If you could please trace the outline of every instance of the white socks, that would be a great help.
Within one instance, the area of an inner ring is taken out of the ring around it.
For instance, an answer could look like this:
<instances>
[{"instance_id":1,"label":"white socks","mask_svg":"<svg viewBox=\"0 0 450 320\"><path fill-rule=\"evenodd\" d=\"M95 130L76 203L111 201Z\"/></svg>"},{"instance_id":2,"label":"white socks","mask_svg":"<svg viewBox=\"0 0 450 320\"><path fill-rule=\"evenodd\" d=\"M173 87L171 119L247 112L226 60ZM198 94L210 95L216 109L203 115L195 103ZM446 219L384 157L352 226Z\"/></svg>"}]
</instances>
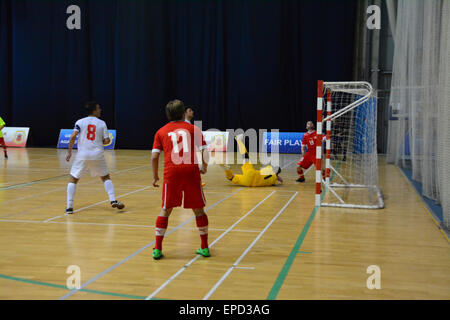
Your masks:
<instances>
[{"instance_id":1,"label":"white socks","mask_svg":"<svg viewBox=\"0 0 450 320\"><path fill-rule=\"evenodd\" d=\"M107 192L110 201L114 201L116 200L115 197L114 187L112 181L108 179L104 183L105 191Z\"/></svg>"},{"instance_id":2,"label":"white socks","mask_svg":"<svg viewBox=\"0 0 450 320\"><path fill-rule=\"evenodd\" d=\"M75 195L76 188L76 184L74 183L68 183L67 190L67 208L73 208L74 195Z\"/></svg>"},{"instance_id":3,"label":"white socks","mask_svg":"<svg viewBox=\"0 0 450 320\"><path fill-rule=\"evenodd\" d=\"M67 208L73 208L74 197L76 190L76 184L71 182L67 184ZM115 193L113 184L111 180L106 180L104 183L105 190L107 193L109 197L110 201L115 201Z\"/></svg>"}]
</instances>

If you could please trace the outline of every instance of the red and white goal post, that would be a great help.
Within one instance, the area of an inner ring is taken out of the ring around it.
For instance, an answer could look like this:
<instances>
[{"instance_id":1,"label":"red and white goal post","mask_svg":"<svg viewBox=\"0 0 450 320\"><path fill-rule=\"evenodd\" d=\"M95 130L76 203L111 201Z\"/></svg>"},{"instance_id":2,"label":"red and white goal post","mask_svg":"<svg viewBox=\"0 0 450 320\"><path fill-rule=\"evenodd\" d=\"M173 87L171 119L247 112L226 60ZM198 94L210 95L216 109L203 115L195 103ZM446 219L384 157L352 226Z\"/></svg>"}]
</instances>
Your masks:
<instances>
[{"instance_id":1,"label":"red and white goal post","mask_svg":"<svg viewBox=\"0 0 450 320\"><path fill-rule=\"evenodd\" d=\"M378 183L378 165L376 136L377 106L377 100L371 84L367 82L328 82L318 81L317 111L317 133L319 141L325 141L325 152L323 152L323 143L317 146L316 153L316 191L315 202L316 206L368 209L379 209L384 207L384 202ZM323 135L323 124L325 124L325 135ZM323 164L326 164L322 175ZM324 104L326 108L324 115Z\"/></svg>"}]
</instances>

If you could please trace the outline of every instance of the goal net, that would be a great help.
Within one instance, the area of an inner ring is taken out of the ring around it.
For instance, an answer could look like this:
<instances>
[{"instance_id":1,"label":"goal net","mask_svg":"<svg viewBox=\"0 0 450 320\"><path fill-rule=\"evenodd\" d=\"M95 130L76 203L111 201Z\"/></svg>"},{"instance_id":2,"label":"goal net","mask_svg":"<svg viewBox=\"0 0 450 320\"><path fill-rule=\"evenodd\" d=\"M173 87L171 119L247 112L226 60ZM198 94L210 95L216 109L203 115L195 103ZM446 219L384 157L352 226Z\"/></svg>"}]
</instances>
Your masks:
<instances>
[{"instance_id":1,"label":"goal net","mask_svg":"<svg viewBox=\"0 0 450 320\"><path fill-rule=\"evenodd\" d=\"M372 86L366 82L328 82L318 81L317 130L320 141L324 142L321 146L317 146L316 155L316 206L323 206L368 209L377 209L385 207L378 183L378 171L376 133L377 109L377 100L373 92Z\"/></svg>"}]
</instances>

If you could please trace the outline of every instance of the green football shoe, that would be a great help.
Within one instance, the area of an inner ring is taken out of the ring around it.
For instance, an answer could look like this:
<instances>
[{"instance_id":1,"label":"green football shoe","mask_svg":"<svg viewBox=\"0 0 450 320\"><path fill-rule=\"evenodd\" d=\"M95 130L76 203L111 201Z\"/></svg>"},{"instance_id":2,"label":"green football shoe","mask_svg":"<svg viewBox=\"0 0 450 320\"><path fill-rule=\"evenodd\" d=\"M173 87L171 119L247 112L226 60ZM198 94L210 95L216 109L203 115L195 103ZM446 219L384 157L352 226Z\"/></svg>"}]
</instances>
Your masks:
<instances>
[{"instance_id":1,"label":"green football shoe","mask_svg":"<svg viewBox=\"0 0 450 320\"><path fill-rule=\"evenodd\" d=\"M153 249L153 259L158 260L164 257L161 250L157 249Z\"/></svg>"},{"instance_id":2,"label":"green football shoe","mask_svg":"<svg viewBox=\"0 0 450 320\"><path fill-rule=\"evenodd\" d=\"M210 255L209 248L205 248L203 249L199 249L195 252L198 254L202 255L204 257L210 257Z\"/></svg>"}]
</instances>

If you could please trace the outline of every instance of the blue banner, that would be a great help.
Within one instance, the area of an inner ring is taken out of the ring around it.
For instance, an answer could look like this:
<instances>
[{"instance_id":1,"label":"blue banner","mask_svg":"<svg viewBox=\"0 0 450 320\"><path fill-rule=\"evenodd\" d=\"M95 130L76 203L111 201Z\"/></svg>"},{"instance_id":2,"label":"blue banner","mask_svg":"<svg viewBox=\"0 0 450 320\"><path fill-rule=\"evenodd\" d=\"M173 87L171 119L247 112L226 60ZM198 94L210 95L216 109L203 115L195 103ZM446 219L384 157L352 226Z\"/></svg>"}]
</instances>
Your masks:
<instances>
[{"instance_id":1,"label":"blue banner","mask_svg":"<svg viewBox=\"0 0 450 320\"><path fill-rule=\"evenodd\" d=\"M60 134L58 140L57 148L67 149L69 144L69 141L73 131L73 129L61 129ZM108 130L109 135L110 139L110 143L109 144L104 146L105 151L106 150L113 150L115 146L116 138L116 130ZM77 137L73 148L77 150L78 135Z\"/></svg>"},{"instance_id":2,"label":"blue banner","mask_svg":"<svg viewBox=\"0 0 450 320\"><path fill-rule=\"evenodd\" d=\"M301 154L301 143L303 138L304 132L265 132L263 138L263 148L264 152L272 152L272 148L276 152L275 146L279 147L278 148L278 153L295 154Z\"/></svg>"}]
</instances>

